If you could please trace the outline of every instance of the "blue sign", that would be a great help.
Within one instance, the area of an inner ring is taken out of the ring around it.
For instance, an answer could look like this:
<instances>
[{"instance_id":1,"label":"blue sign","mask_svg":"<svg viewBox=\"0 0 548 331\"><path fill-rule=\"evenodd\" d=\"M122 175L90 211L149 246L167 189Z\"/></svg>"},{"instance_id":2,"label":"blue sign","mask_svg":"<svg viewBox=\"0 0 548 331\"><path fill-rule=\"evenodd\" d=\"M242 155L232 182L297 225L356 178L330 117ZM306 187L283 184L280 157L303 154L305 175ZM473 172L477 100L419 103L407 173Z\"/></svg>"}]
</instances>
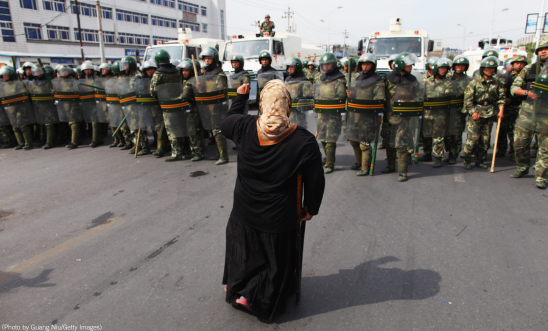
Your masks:
<instances>
[{"instance_id":1,"label":"blue sign","mask_svg":"<svg viewBox=\"0 0 548 331\"><path fill-rule=\"evenodd\" d=\"M74 64L74 59L70 58L51 58L50 57L51 63L64 64Z\"/></svg>"},{"instance_id":2,"label":"blue sign","mask_svg":"<svg viewBox=\"0 0 548 331\"><path fill-rule=\"evenodd\" d=\"M537 24L539 16L539 14L528 14L527 17L525 32L525 34L532 34L536 33L537 28Z\"/></svg>"},{"instance_id":3,"label":"blue sign","mask_svg":"<svg viewBox=\"0 0 548 331\"><path fill-rule=\"evenodd\" d=\"M136 49L125 49L125 55L128 56L136 56ZM142 56L144 55L145 51L143 50L139 50L139 55Z\"/></svg>"}]
</instances>

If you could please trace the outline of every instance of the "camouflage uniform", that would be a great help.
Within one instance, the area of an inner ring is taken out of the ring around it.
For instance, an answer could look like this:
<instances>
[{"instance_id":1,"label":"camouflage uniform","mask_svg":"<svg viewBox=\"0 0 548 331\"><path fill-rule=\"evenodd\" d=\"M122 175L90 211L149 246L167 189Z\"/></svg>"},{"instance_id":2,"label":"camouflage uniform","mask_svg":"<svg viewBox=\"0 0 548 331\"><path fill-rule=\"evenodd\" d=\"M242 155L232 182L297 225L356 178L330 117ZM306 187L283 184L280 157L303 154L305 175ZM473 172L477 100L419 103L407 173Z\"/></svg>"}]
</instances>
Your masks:
<instances>
[{"instance_id":1,"label":"camouflage uniform","mask_svg":"<svg viewBox=\"0 0 548 331\"><path fill-rule=\"evenodd\" d=\"M423 118L419 135L419 148L422 147L423 151L426 154L418 160L423 161L431 161L431 157L433 145L433 138L431 137L424 137L423 131L424 129L424 118ZM432 77L427 71L423 76L423 84L425 84L428 79Z\"/></svg>"},{"instance_id":2,"label":"camouflage uniform","mask_svg":"<svg viewBox=\"0 0 548 331\"><path fill-rule=\"evenodd\" d=\"M448 144L446 144L446 149L450 155L456 159L461 151L462 149L462 134L466 128L468 112L467 113L466 107L463 106L462 110L457 113L455 134L451 135L448 140ZM451 80L454 84L455 94L460 96L465 94L466 87L467 87L470 81L469 77L464 73L458 77L454 74L451 76Z\"/></svg>"},{"instance_id":3,"label":"camouflage uniform","mask_svg":"<svg viewBox=\"0 0 548 331\"><path fill-rule=\"evenodd\" d=\"M22 105L18 105L4 106L7 114L11 113L13 118L17 120L17 122L22 124L21 126L17 126L12 122L13 130L17 141L17 145L16 149L24 149L28 150L33 148L32 129L30 123L35 122L27 117L32 115L32 105L29 100ZM27 86L19 82L17 83L1 82L0 86L3 96L10 96L22 93L28 93ZM0 130L5 145L12 145L13 141L8 125ZM27 107L31 107L29 112Z\"/></svg>"},{"instance_id":4,"label":"camouflage uniform","mask_svg":"<svg viewBox=\"0 0 548 331\"><path fill-rule=\"evenodd\" d=\"M542 143L539 147L538 153L538 157L535 165L535 169L536 185L540 188L546 188L548 168L548 139L544 139Z\"/></svg>"},{"instance_id":5,"label":"camouflage uniform","mask_svg":"<svg viewBox=\"0 0 548 331\"><path fill-rule=\"evenodd\" d=\"M17 146L16 140L12 134L9 126L4 126L0 127L0 140L2 144L1 148L9 148Z\"/></svg>"},{"instance_id":6,"label":"camouflage uniform","mask_svg":"<svg viewBox=\"0 0 548 331\"><path fill-rule=\"evenodd\" d=\"M315 70L308 70L305 74L306 78L313 83L317 80L319 80L319 76L322 74L319 71Z\"/></svg>"},{"instance_id":7,"label":"camouflage uniform","mask_svg":"<svg viewBox=\"0 0 548 331\"><path fill-rule=\"evenodd\" d=\"M509 73L509 77L504 77L506 98L510 99L510 103L505 106L504 114L499 131L498 143L496 152L497 156L504 156L509 146L509 155L514 157L514 127L519 114L519 109L522 102L527 98L521 97L514 97L511 93L511 86L519 74L519 73L514 70Z\"/></svg>"},{"instance_id":8,"label":"camouflage uniform","mask_svg":"<svg viewBox=\"0 0 548 331\"><path fill-rule=\"evenodd\" d=\"M81 128L81 123L83 123L83 120L78 102L67 102L69 103L57 104L58 109L63 106L63 112L67 114L72 114L68 117L76 118L80 118L82 120L75 122L69 121L68 123L72 132L72 136L71 143L67 147L72 149L83 143ZM69 76L65 78L63 77L59 78L61 86L63 86L63 90L68 89L74 84L75 78Z\"/></svg>"},{"instance_id":9,"label":"camouflage uniform","mask_svg":"<svg viewBox=\"0 0 548 331\"><path fill-rule=\"evenodd\" d=\"M152 78L150 88L151 93L157 100L157 94L156 90L157 86L164 84L173 83L181 83L181 77L179 71L173 72L160 72L161 68L160 64L160 69L155 72ZM156 154L162 156L165 150L167 150L167 132L164 125L162 125L163 130L158 132L158 146ZM175 148L176 150L172 152L176 154L182 155L182 148L176 140L174 148L172 140L172 149Z\"/></svg>"},{"instance_id":10,"label":"camouflage uniform","mask_svg":"<svg viewBox=\"0 0 548 331\"><path fill-rule=\"evenodd\" d=\"M185 99L189 102L191 113L192 120L194 124L195 130L195 134L189 136L190 141L190 145L193 156L196 160L203 159L204 155L205 142L204 135L205 134L199 113L194 96L191 79L183 79L183 99Z\"/></svg>"},{"instance_id":11,"label":"camouflage uniform","mask_svg":"<svg viewBox=\"0 0 548 331\"><path fill-rule=\"evenodd\" d=\"M231 75L230 77L231 83L230 81L231 88L236 88L242 85L251 83L251 78L248 72L242 69L241 73L234 78L235 74ZM249 106L247 101L246 103L244 113L246 115L248 114ZM229 103L230 107L231 103Z\"/></svg>"},{"instance_id":12,"label":"camouflage uniform","mask_svg":"<svg viewBox=\"0 0 548 331\"><path fill-rule=\"evenodd\" d=\"M275 25L273 21L267 22L266 20L262 22L260 26L260 36L262 37L264 36L264 32L268 32L270 37L274 37L275 36L275 32L273 30L275 27Z\"/></svg>"},{"instance_id":13,"label":"camouflage uniform","mask_svg":"<svg viewBox=\"0 0 548 331\"><path fill-rule=\"evenodd\" d=\"M219 108L214 105L209 105L208 107L211 114L211 126L213 135L217 144L220 159L226 158L228 161L227 145L226 138L222 132L221 133L220 125L225 114L223 113L219 113ZM206 88L207 91L216 91L228 88L227 87L227 78L225 73L222 71L212 77L217 77L213 82L210 77L207 81L208 86Z\"/></svg>"},{"instance_id":14,"label":"camouflage uniform","mask_svg":"<svg viewBox=\"0 0 548 331\"><path fill-rule=\"evenodd\" d=\"M134 147L129 153L134 154L136 147L139 155L145 155L150 153L148 142L147 130L141 129L139 134L139 129L133 131L131 131L131 134ZM130 82L130 91L135 91L135 82L139 79L149 77L144 73L139 73L135 72L130 74L131 79ZM137 109L135 109L133 116L137 117L135 120L139 120L138 118ZM139 139L137 142L137 138Z\"/></svg>"},{"instance_id":15,"label":"camouflage uniform","mask_svg":"<svg viewBox=\"0 0 548 331\"><path fill-rule=\"evenodd\" d=\"M424 130L422 131L429 131L433 133L432 142L432 153L435 158L443 158L444 142L450 139L437 135L436 132L441 132L445 135L447 130L443 128L448 126L447 117L439 116L436 118L432 118L433 121L429 121L429 116L441 115L435 111L431 112L436 115L430 115L429 111L425 109L423 118ZM425 87L425 98L447 97L451 97L452 91L452 85L449 78L445 77L442 79L443 83L431 76L424 81ZM425 127L431 123L434 127L431 128Z\"/></svg>"},{"instance_id":16,"label":"camouflage uniform","mask_svg":"<svg viewBox=\"0 0 548 331\"><path fill-rule=\"evenodd\" d=\"M493 78L486 80L482 77L477 77L471 81L465 91L464 106L469 115L467 139L463 149L462 158L469 164L475 152L476 165L482 165L487 155L487 152L490 146L490 137L493 123L493 119L498 113L499 109L498 105L504 105L505 101L504 94L504 85L499 79ZM473 113L479 113L480 117L477 121L472 118Z\"/></svg>"},{"instance_id":17,"label":"camouflage uniform","mask_svg":"<svg viewBox=\"0 0 548 331\"><path fill-rule=\"evenodd\" d=\"M312 89L310 83L302 84L296 83L290 84L286 82L285 85L289 92L294 103L296 99L312 99L313 97ZM306 129L308 125L306 117L306 114L301 111L297 111L292 109L290 116L290 121Z\"/></svg>"}]
</instances>

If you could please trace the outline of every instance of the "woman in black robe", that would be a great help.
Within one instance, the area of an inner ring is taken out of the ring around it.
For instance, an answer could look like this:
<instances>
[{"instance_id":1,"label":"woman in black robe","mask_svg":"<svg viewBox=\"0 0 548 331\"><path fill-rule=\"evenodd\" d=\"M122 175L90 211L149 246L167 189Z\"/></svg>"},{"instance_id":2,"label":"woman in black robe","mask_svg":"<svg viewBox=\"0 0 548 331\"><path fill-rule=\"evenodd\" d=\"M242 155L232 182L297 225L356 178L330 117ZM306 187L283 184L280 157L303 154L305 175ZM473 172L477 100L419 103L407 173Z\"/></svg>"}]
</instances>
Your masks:
<instances>
[{"instance_id":1,"label":"woman in black robe","mask_svg":"<svg viewBox=\"0 0 548 331\"><path fill-rule=\"evenodd\" d=\"M323 195L325 183L320 151L315 136L305 129L290 122L291 98L282 81L274 80L267 83L261 93L259 106L262 116L242 115L249 95L249 84L239 86L237 96L221 125L222 133L237 145L238 152L237 167L238 174L235 187L233 207L226 229L226 251L223 281L225 285L226 301L231 304L251 311L260 317L271 319L284 312L287 298L294 293L296 258L295 228L297 204L297 175L301 173L304 189L303 222L318 214Z\"/></svg>"}]
</instances>

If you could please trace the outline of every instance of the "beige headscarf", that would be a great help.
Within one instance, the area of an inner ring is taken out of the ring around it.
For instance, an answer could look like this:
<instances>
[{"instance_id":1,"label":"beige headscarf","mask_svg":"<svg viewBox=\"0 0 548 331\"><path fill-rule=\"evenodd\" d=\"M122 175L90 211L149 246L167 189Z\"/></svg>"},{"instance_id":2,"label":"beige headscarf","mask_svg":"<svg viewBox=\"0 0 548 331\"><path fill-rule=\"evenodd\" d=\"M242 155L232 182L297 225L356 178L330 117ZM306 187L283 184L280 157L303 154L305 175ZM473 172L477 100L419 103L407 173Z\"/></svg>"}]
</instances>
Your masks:
<instances>
[{"instance_id":1,"label":"beige headscarf","mask_svg":"<svg viewBox=\"0 0 548 331\"><path fill-rule=\"evenodd\" d=\"M261 114L257 122L257 130L261 146L277 144L291 134L295 130L297 125L290 122L289 117L291 110L291 97L289 92L281 80L277 79L268 82L261 91L259 107Z\"/></svg>"}]
</instances>

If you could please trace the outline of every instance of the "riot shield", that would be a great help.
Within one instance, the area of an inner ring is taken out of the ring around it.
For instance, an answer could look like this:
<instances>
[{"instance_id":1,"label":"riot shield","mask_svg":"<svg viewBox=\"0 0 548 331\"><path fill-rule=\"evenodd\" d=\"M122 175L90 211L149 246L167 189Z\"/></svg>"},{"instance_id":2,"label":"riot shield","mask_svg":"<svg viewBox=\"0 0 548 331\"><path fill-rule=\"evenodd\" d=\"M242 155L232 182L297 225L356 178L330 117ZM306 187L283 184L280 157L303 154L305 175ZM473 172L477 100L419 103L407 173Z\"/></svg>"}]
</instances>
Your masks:
<instances>
[{"instance_id":1,"label":"riot shield","mask_svg":"<svg viewBox=\"0 0 548 331\"><path fill-rule=\"evenodd\" d=\"M142 78L135 81L135 91L137 99L138 127L142 129L153 128L157 125L156 120L153 116L159 113L152 108L158 108L158 101L151 95L150 88L151 78Z\"/></svg>"},{"instance_id":2,"label":"riot shield","mask_svg":"<svg viewBox=\"0 0 548 331\"><path fill-rule=\"evenodd\" d=\"M422 129L424 137L433 137L431 138L444 137L450 135L449 128L452 85L450 80L446 79L439 81L434 79L430 79L424 82L424 90L425 94L424 101L423 127Z\"/></svg>"},{"instance_id":3,"label":"riot shield","mask_svg":"<svg viewBox=\"0 0 548 331\"><path fill-rule=\"evenodd\" d=\"M461 135L460 128L465 127L465 123L462 123L466 117L461 115L467 111L463 111L464 105L464 93L466 88L471 80L472 79L468 76L464 74L461 77L451 80L452 86L452 91L450 112L449 119L449 134L454 135Z\"/></svg>"},{"instance_id":4,"label":"riot shield","mask_svg":"<svg viewBox=\"0 0 548 331\"><path fill-rule=\"evenodd\" d=\"M79 91L80 105L81 110L83 116L86 123L98 123L97 108L95 101L95 89L89 86L78 84ZM94 79L89 78L79 79L79 83L83 83L88 84L95 85Z\"/></svg>"},{"instance_id":5,"label":"riot shield","mask_svg":"<svg viewBox=\"0 0 548 331\"><path fill-rule=\"evenodd\" d=\"M359 142L370 142L374 140L377 132L377 123L380 123L385 102L385 85L383 79L374 82L362 81L352 81L348 90L349 96L347 110L347 135L349 140Z\"/></svg>"},{"instance_id":6,"label":"riot shield","mask_svg":"<svg viewBox=\"0 0 548 331\"><path fill-rule=\"evenodd\" d=\"M160 106L162 110L166 129L170 138L171 139L189 136L188 127L191 121L193 123L190 113L190 107L188 101L182 98L183 90L184 86L180 83L169 83L167 84L159 85L157 88L157 93ZM226 95L224 95L225 101L226 103Z\"/></svg>"},{"instance_id":7,"label":"riot shield","mask_svg":"<svg viewBox=\"0 0 548 331\"><path fill-rule=\"evenodd\" d=\"M284 73L275 71L277 72L272 72L262 73L258 75L257 74L258 93L259 97L262 90L268 81L272 80L277 79L281 80L282 82L284 81L283 74Z\"/></svg>"},{"instance_id":8,"label":"riot shield","mask_svg":"<svg viewBox=\"0 0 548 331\"><path fill-rule=\"evenodd\" d=\"M314 133L317 129L316 122L316 115L314 112L313 85L308 81L301 81L299 82L286 82L285 84L291 96L292 102L290 118L291 123L294 123Z\"/></svg>"},{"instance_id":9,"label":"riot shield","mask_svg":"<svg viewBox=\"0 0 548 331\"><path fill-rule=\"evenodd\" d=\"M547 134L548 132L548 66L544 66L537 77L532 87L531 92L538 96L537 100L534 100L532 96L529 97L524 101L522 103L518 118L516 122L516 126L538 133Z\"/></svg>"},{"instance_id":10,"label":"riot shield","mask_svg":"<svg viewBox=\"0 0 548 331\"><path fill-rule=\"evenodd\" d=\"M228 109L226 98L227 94L227 84L226 77L215 75L217 76L203 76L195 77L191 80L196 102L202 123L205 130L220 130L220 125L222 120Z\"/></svg>"},{"instance_id":11,"label":"riot shield","mask_svg":"<svg viewBox=\"0 0 548 331\"><path fill-rule=\"evenodd\" d=\"M234 73L231 73L227 75L228 98L228 107L230 108L234 99L236 98L237 94L237 88L244 84L244 80L243 77L247 77L249 76L238 75ZM249 109L249 105L246 101L244 112L244 114L247 114Z\"/></svg>"},{"instance_id":12,"label":"riot shield","mask_svg":"<svg viewBox=\"0 0 548 331\"><path fill-rule=\"evenodd\" d=\"M83 121L83 116L79 104L79 89L76 79L68 78L55 78L52 82L55 91L54 94L60 122L79 122Z\"/></svg>"},{"instance_id":13,"label":"riot shield","mask_svg":"<svg viewBox=\"0 0 548 331\"><path fill-rule=\"evenodd\" d=\"M108 113L106 100L105 83L106 79L102 77L95 77L93 85L103 88L104 89L97 89L99 88L94 89L95 99L96 104L95 104L97 115L97 121L100 123L109 123Z\"/></svg>"},{"instance_id":14,"label":"riot shield","mask_svg":"<svg viewBox=\"0 0 548 331\"><path fill-rule=\"evenodd\" d=\"M136 95L134 87L131 83L133 77L119 77L117 83L117 91L119 98L121 108L127 124L131 131L139 130L139 121L138 117L137 108Z\"/></svg>"},{"instance_id":15,"label":"riot shield","mask_svg":"<svg viewBox=\"0 0 548 331\"><path fill-rule=\"evenodd\" d=\"M11 124L15 128L24 126L35 123L33 108L27 89L24 83L18 80L16 81L5 82L1 83L0 94L2 104Z\"/></svg>"},{"instance_id":16,"label":"riot shield","mask_svg":"<svg viewBox=\"0 0 548 331\"><path fill-rule=\"evenodd\" d=\"M124 117L121 108L119 98L117 91L117 83L118 79L114 77L106 80L105 85L106 99L109 121L110 126L115 128L119 126Z\"/></svg>"},{"instance_id":17,"label":"riot shield","mask_svg":"<svg viewBox=\"0 0 548 331\"><path fill-rule=\"evenodd\" d=\"M389 116L392 126L390 144L392 148L414 148L416 143L418 143L418 134L419 124L422 118L423 112L423 93L419 82L417 81L407 84L400 84L396 86L393 94L391 94L389 102L387 103Z\"/></svg>"},{"instance_id":18,"label":"riot shield","mask_svg":"<svg viewBox=\"0 0 548 331\"><path fill-rule=\"evenodd\" d=\"M52 87L47 80L38 80L36 79L29 82L28 86L33 105L35 118L37 123L42 125L59 123L57 108L55 104L55 99L54 94L52 91Z\"/></svg>"},{"instance_id":19,"label":"riot shield","mask_svg":"<svg viewBox=\"0 0 548 331\"><path fill-rule=\"evenodd\" d=\"M342 115L346 112L345 108L346 104L346 85L344 81L339 80L328 82L319 82L314 84L314 95L315 111L318 115L317 120L317 133L316 138L322 142L333 143L337 142L342 132Z\"/></svg>"}]
</instances>

